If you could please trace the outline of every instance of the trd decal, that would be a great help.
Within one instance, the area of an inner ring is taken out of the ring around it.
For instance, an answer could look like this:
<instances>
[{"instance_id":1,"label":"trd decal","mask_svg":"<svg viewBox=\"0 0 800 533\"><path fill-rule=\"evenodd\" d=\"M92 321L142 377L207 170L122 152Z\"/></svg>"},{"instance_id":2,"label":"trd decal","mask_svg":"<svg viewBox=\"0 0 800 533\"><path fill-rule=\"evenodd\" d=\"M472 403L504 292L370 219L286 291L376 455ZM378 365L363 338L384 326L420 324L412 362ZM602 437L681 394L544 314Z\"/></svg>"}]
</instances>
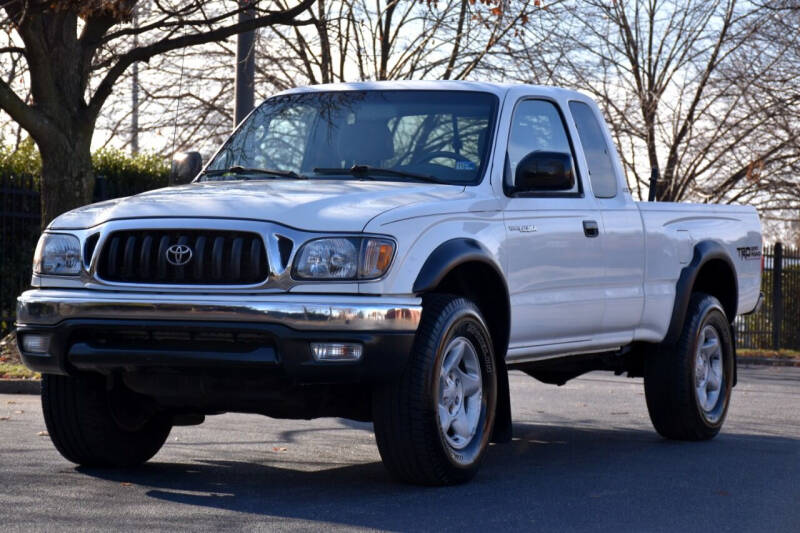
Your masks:
<instances>
[{"instance_id":1,"label":"trd decal","mask_svg":"<svg viewBox=\"0 0 800 533\"><path fill-rule=\"evenodd\" d=\"M762 254L760 246L752 246L750 247L741 247L737 248L740 259L745 260L751 260L760 259Z\"/></svg>"}]
</instances>

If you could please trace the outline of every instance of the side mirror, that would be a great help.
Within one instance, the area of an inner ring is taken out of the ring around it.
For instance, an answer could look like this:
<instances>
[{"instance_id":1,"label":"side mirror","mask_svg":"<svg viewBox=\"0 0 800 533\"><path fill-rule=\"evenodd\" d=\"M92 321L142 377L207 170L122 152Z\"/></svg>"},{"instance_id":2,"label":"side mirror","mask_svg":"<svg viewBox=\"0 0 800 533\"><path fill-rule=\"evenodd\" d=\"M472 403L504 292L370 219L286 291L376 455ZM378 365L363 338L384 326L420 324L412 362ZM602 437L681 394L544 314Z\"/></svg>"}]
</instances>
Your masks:
<instances>
[{"instance_id":1,"label":"side mirror","mask_svg":"<svg viewBox=\"0 0 800 533\"><path fill-rule=\"evenodd\" d=\"M172 162L170 176L169 180L171 185L176 185L190 183L198 174L201 171L203 163L201 154L198 152L191 151L189 152L181 152L174 155Z\"/></svg>"},{"instance_id":2,"label":"side mirror","mask_svg":"<svg viewBox=\"0 0 800 533\"><path fill-rule=\"evenodd\" d=\"M575 178L571 154L556 152L536 151L528 154L518 163L515 173L513 192L546 192L571 190L575 184Z\"/></svg>"}]
</instances>

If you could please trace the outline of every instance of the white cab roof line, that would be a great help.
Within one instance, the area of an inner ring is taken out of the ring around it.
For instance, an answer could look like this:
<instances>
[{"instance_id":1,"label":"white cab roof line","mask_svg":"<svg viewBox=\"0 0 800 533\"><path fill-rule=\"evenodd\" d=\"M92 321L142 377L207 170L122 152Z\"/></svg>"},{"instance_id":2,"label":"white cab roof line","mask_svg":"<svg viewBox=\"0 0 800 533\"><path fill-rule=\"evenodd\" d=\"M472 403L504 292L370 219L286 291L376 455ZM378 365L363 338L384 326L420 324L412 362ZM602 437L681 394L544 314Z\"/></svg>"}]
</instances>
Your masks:
<instances>
[{"instance_id":1,"label":"white cab roof line","mask_svg":"<svg viewBox=\"0 0 800 533\"><path fill-rule=\"evenodd\" d=\"M529 88L534 95L549 96L555 99L559 97L571 98L584 97L580 92L553 86L528 85L513 83L506 84L475 81L457 81L451 80L433 81L420 81L404 80L402 81L374 81L324 84L298 87L277 93L279 95L318 92L345 91L396 90L437 90L460 91L476 91L492 93L502 99L506 92L513 88Z\"/></svg>"}]
</instances>

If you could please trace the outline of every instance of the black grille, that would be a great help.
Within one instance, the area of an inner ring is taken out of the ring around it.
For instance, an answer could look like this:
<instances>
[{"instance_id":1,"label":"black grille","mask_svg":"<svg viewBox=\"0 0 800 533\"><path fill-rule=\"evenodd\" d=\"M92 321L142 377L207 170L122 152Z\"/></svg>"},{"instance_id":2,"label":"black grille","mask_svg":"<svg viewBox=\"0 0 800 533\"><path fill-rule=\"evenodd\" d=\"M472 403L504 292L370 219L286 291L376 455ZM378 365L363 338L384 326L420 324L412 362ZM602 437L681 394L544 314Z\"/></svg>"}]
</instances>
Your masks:
<instances>
[{"instance_id":1,"label":"black grille","mask_svg":"<svg viewBox=\"0 0 800 533\"><path fill-rule=\"evenodd\" d=\"M147 230L143 231L120 231L112 233L103 245L98 262L98 276L106 281L137 282L163 284L251 284L265 281L268 276L268 266L262 238L257 234L247 232L190 230ZM191 257L184 265L175 265L177 255L171 254L172 264L168 259L168 250L175 245L189 246Z\"/></svg>"}]
</instances>

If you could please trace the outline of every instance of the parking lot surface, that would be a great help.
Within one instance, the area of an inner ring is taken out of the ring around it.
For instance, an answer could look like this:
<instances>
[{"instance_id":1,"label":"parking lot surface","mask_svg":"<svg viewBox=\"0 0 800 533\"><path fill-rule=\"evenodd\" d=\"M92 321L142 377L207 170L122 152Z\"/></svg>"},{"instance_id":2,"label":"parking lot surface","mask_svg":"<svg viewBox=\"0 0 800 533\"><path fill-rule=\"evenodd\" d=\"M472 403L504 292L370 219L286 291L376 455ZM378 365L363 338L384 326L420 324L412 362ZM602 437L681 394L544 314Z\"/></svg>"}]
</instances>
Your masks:
<instances>
[{"instance_id":1,"label":"parking lot surface","mask_svg":"<svg viewBox=\"0 0 800 533\"><path fill-rule=\"evenodd\" d=\"M254 415L229 414L209 417L202 426L174 429L163 449L151 462L136 470L101 470L77 468L60 457L47 437L37 395L0 395L0 522L4 531L73 529L88 530L298 530L363 529L464 531L554 530L561 531L800 531L800 368L751 367L741 369L725 428L715 441L696 443L665 442L650 427L641 380L594 372L560 387L542 384L518 372L511 373L514 437L512 444L493 445L477 478L467 485L443 488L424 488L393 483L380 464L371 425L336 419L305 421L276 420Z\"/></svg>"}]
</instances>

